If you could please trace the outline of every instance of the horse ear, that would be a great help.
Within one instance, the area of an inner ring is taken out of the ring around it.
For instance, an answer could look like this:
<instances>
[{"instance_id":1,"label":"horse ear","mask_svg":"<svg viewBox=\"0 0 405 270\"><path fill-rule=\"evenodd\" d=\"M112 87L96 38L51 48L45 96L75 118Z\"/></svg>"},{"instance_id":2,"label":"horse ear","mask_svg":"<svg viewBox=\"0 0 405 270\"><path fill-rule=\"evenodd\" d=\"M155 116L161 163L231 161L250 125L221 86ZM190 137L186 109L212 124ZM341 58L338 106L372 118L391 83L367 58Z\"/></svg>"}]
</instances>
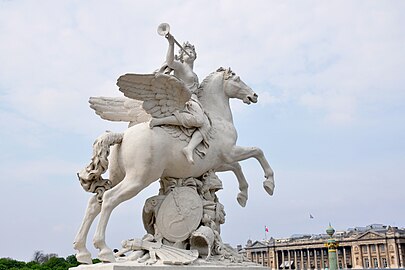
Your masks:
<instances>
[{"instance_id":1,"label":"horse ear","mask_svg":"<svg viewBox=\"0 0 405 270\"><path fill-rule=\"evenodd\" d=\"M226 70L222 67L219 67L217 70L217 72L221 72Z\"/></svg>"}]
</instances>

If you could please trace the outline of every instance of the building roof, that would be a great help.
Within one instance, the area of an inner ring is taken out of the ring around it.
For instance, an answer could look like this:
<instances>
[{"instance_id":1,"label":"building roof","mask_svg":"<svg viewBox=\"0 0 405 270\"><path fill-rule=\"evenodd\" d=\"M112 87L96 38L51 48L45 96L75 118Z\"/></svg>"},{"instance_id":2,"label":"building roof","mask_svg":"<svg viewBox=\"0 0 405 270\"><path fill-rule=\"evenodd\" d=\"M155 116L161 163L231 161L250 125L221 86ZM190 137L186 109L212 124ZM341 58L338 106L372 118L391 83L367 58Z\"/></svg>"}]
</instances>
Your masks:
<instances>
[{"instance_id":1,"label":"building roof","mask_svg":"<svg viewBox=\"0 0 405 270\"><path fill-rule=\"evenodd\" d=\"M333 237L339 239L339 241L349 241L363 239L368 239L386 237L387 234L393 234L405 237L405 228L393 227L381 224L371 224L364 227L356 227L341 231L336 231ZM330 237L326 234L294 234L287 238L279 238L277 239L271 238L268 240L257 241L253 242L250 240L251 245L246 245L247 248L259 249L274 245L288 245L296 243L304 242L315 243L319 243L319 240L324 240Z\"/></svg>"}]
</instances>

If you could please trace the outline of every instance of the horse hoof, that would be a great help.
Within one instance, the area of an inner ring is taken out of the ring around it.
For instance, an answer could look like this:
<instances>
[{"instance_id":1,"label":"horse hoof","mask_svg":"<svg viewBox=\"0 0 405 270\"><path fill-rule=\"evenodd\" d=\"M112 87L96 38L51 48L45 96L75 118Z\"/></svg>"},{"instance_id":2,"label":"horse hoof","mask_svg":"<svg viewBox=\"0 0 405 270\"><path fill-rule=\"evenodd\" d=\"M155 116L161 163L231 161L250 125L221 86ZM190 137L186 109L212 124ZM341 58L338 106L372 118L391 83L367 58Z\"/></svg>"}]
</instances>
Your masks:
<instances>
[{"instance_id":1,"label":"horse hoof","mask_svg":"<svg viewBox=\"0 0 405 270\"><path fill-rule=\"evenodd\" d=\"M116 261L113 253L110 249L106 249L101 251L100 251L98 255L98 259L102 261L103 262L109 262L111 263Z\"/></svg>"},{"instance_id":2,"label":"horse hoof","mask_svg":"<svg viewBox=\"0 0 405 270\"><path fill-rule=\"evenodd\" d=\"M238 193L237 198L238 203L243 207L245 207L247 202L247 196L241 193Z\"/></svg>"},{"instance_id":3,"label":"horse hoof","mask_svg":"<svg viewBox=\"0 0 405 270\"><path fill-rule=\"evenodd\" d=\"M263 186L266 191L269 195L273 195L274 189L275 186L273 181L269 180L266 180L263 182Z\"/></svg>"},{"instance_id":4,"label":"horse hoof","mask_svg":"<svg viewBox=\"0 0 405 270\"><path fill-rule=\"evenodd\" d=\"M79 253L75 255L76 258L78 262L82 263L83 264L90 264L94 263L92 261L91 254L88 252L81 252L83 253Z\"/></svg>"}]
</instances>

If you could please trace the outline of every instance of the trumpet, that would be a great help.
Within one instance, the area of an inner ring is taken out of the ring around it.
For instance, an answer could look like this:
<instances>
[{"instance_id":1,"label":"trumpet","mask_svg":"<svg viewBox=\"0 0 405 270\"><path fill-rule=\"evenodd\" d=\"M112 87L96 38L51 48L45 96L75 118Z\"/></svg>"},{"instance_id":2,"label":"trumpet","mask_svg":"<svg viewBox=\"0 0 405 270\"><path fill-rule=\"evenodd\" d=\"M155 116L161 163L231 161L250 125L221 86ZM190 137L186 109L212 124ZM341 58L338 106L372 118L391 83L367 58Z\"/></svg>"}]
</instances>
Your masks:
<instances>
[{"instance_id":1,"label":"trumpet","mask_svg":"<svg viewBox=\"0 0 405 270\"><path fill-rule=\"evenodd\" d=\"M158 26L157 33L161 36L163 36L167 38L171 35L172 36L170 33L170 25L167 23L162 23ZM190 57L192 56L186 51L185 50L173 36L173 39L177 46L185 53Z\"/></svg>"}]
</instances>

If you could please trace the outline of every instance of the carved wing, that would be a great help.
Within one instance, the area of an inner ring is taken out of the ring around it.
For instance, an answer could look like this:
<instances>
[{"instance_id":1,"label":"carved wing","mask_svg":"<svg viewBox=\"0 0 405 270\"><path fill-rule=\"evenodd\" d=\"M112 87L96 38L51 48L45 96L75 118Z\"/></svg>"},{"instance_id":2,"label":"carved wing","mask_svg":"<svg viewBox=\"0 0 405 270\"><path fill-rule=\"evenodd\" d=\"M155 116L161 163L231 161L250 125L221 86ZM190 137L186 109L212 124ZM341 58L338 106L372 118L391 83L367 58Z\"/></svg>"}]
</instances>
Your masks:
<instances>
[{"instance_id":1,"label":"carved wing","mask_svg":"<svg viewBox=\"0 0 405 270\"><path fill-rule=\"evenodd\" d=\"M124 97L90 97L89 102L91 108L95 110L96 114L100 116L103 119L111 121L119 121L130 122L129 126L131 126L140 123L150 121L151 117L142 107L142 101L131 99Z\"/></svg>"},{"instance_id":2,"label":"carved wing","mask_svg":"<svg viewBox=\"0 0 405 270\"><path fill-rule=\"evenodd\" d=\"M153 117L159 118L172 115L174 111L183 109L185 104L191 97L191 92L182 81L171 75L167 75L162 73L157 73L153 74L126 74L119 77L117 83L120 91L124 93L125 96L130 98L143 101L143 109Z\"/></svg>"}]
</instances>

